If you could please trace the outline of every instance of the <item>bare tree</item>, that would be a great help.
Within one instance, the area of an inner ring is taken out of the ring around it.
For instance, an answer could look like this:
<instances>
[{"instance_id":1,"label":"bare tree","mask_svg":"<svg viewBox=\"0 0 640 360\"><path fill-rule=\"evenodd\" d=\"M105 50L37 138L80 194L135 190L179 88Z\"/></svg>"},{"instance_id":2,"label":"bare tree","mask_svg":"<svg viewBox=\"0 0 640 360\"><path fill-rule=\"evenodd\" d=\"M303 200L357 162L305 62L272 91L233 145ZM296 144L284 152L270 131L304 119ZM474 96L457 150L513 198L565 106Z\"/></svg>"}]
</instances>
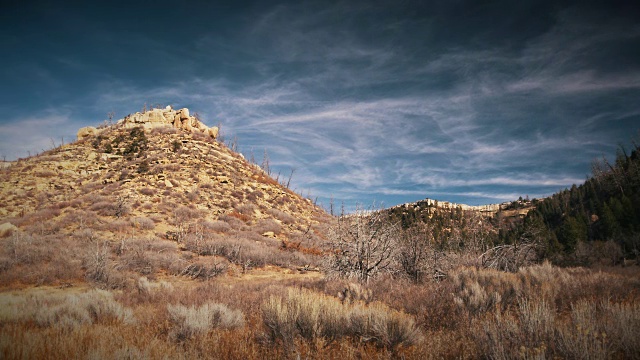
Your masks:
<instances>
[{"instance_id":1,"label":"bare tree","mask_svg":"<svg viewBox=\"0 0 640 360\"><path fill-rule=\"evenodd\" d=\"M432 245L434 241L433 236L433 232L430 226L425 223L420 223L414 227L401 232L398 241L398 246L397 259L401 270L415 282L419 282L423 275L429 271L430 264L431 256L434 250Z\"/></svg>"},{"instance_id":2,"label":"bare tree","mask_svg":"<svg viewBox=\"0 0 640 360\"><path fill-rule=\"evenodd\" d=\"M291 168L291 170L288 180L286 184L286 188L290 188L290 184L294 173L296 169L295 168Z\"/></svg>"},{"instance_id":3,"label":"bare tree","mask_svg":"<svg viewBox=\"0 0 640 360\"><path fill-rule=\"evenodd\" d=\"M263 160L261 166L261 167L265 173L266 173L270 176L271 175L270 162L268 153L266 147L264 150Z\"/></svg>"},{"instance_id":4,"label":"bare tree","mask_svg":"<svg viewBox=\"0 0 640 360\"><path fill-rule=\"evenodd\" d=\"M390 270L394 261L394 252L398 230L398 225L391 222L386 214L381 211L358 209L352 214L339 216L336 226L331 228L329 232L334 254L330 260L329 269L339 276L356 278L363 283L367 283L369 279L386 270Z\"/></svg>"},{"instance_id":5,"label":"bare tree","mask_svg":"<svg viewBox=\"0 0 640 360\"><path fill-rule=\"evenodd\" d=\"M330 202L330 215L333 216L335 215L334 210L334 200L333 195L331 195Z\"/></svg>"},{"instance_id":6,"label":"bare tree","mask_svg":"<svg viewBox=\"0 0 640 360\"><path fill-rule=\"evenodd\" d=\"M502 244L491 248L484 252L479 258L483 267L506 271L516 272L520 267L535 264L541 260L540 254L544 252L548 245L549 231L540 219L532 218L529 223L525 223L525 228L516 241L511 244Z\"/></svg>"}]
</instances>

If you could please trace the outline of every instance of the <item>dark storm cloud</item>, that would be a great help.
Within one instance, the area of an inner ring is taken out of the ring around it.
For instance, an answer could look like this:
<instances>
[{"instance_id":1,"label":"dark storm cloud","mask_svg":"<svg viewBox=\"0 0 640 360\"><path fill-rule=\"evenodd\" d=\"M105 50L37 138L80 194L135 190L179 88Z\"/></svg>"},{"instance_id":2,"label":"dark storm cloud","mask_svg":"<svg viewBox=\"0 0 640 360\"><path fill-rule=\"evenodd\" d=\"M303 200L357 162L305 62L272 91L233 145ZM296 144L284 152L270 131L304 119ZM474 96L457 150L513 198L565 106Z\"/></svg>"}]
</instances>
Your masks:
<instances>
[{"instance_id":1,"label":"dark storm cloud","mask_svg":"<svg viewBox=\"0 0 640 360\"><path fill-rule=\"evenodd\" d=\"M637 9L620 5L579 2L440 2L284 2L274 5L258 2L246 5L192 3L188 6L127 7L126 13L114 5L92 8L37 7L28 11L16 5L13 19L4 25L1 38L16 49L3 58L0 110L9 115L0 124L1 152L11 157L23 156L52 142L47 137L72 136L74 128L99 121L112 109L119 117L138 110L146 102L187 106L201 114L211 126L220 122L227 138L238 136L241 150L260 161L265 147L275 168L284 173L295 167L294 187L327 200L330 196L349 202L383 201L389 205L428 197L475 204L502 201L525 195L542 197L586 178L592 158L614 155L616 144L628 142L640 126L640 25ZM22 141L14 126L21 123L42 124L42 134ZM63 15L72 21L56 21Z\"/></svg>"}]
</instances>

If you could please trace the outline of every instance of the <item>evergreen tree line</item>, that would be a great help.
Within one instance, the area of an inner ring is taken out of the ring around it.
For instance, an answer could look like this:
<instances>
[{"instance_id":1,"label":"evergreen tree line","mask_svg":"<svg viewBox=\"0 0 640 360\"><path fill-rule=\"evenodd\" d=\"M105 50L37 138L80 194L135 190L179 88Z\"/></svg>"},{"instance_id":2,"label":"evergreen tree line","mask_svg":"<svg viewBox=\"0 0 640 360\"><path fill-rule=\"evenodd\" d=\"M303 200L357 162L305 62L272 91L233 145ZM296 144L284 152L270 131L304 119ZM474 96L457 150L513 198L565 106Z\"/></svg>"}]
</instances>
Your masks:
<instances>
[{"instance_id":1,"label":"evergreen tree line","mask_svg":"<svg viewBox=\"0 0 640 360\"><path fill-rule=\"evenodd\" d=\"M574 185L539 202L534 210L527 215L523 224L507 231L500 237L501 241L508 242L519 236L526 227L545 225L548 230L547 249L548 253L559 253L572 254L580 242L613 241L621 247L624 256L638 257L640 248L640 147L635 144L630 154L624 147L620 146L614 164L604 159L594 162L592 168L594 174L579 186Z\"/></svg>"}]
</instances>

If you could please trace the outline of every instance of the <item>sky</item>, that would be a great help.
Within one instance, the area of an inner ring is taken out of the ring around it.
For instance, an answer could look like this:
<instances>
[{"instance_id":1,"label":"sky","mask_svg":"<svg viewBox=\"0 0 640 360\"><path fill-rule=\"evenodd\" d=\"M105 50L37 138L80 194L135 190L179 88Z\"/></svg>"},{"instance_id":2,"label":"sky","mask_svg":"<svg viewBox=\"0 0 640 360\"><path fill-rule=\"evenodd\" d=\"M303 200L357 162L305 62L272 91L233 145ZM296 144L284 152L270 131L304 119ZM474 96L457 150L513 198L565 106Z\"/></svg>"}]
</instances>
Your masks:
<instances>
[{"instance_id":1,"label":"sky","mask_svg":"<svg viewBox=\"0 0 640 360\"><path fill-rule=\"evenodd\" d=\"M0 157L15 160L74 140L78 127L100 125L113 112L114 120L156 104L187 107L210 126L220 124L224 139L235 142L244 155L261 163L266 150L273 172L287 178L293 169L291 187L327 207L332 197L335 203L387 206L428 198L472 205L496 203L524 197L541 198L586 180L594 159L613 159L617 148L640 138L640 8L629 2L601 1L291 1L287 2L197 1L170 2L158 1L86 1L75 5L28 1L3 1L0 7L0 42L4 50L0 62Z\"/></svg>"}]
</instances>

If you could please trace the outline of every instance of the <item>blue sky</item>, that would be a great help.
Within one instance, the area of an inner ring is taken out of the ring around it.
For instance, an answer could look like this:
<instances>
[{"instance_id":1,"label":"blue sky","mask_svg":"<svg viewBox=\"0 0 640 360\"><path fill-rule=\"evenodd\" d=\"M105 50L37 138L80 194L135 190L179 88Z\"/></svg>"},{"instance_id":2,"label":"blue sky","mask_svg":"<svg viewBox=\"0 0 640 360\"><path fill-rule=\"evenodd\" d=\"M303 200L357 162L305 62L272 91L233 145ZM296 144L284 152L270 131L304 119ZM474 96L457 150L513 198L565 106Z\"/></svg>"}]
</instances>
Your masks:
<instances>
[{"instance_id":1,"label":"blue sky","mask_svg":"<svg viewBox=\"0 0 640 360\"><path fill-rule=\"evenodd\" d=\"M593 159L614 156L618 144L628 144L640 131L640 12L628 2L548 1L359 1L223 2L219 1L151 2L87 2L74 6L47 2L15 1L1 4L0 38L4 51L0 59L0 155L12 160L73 139L78 127L100 124L111 110L117 119L142 109L144 104L169 104L199 113L208 125L220 125L227 140L237 136L239 148L248 158L251 150L259 163L266 148L274 171L287 175L295 167L292 186L327 205L331 197L348 204L379 202L387 206L427 198L477 205L512 200L519 196L542 197L585 180Z\"/></svg>"}]
</instances>

